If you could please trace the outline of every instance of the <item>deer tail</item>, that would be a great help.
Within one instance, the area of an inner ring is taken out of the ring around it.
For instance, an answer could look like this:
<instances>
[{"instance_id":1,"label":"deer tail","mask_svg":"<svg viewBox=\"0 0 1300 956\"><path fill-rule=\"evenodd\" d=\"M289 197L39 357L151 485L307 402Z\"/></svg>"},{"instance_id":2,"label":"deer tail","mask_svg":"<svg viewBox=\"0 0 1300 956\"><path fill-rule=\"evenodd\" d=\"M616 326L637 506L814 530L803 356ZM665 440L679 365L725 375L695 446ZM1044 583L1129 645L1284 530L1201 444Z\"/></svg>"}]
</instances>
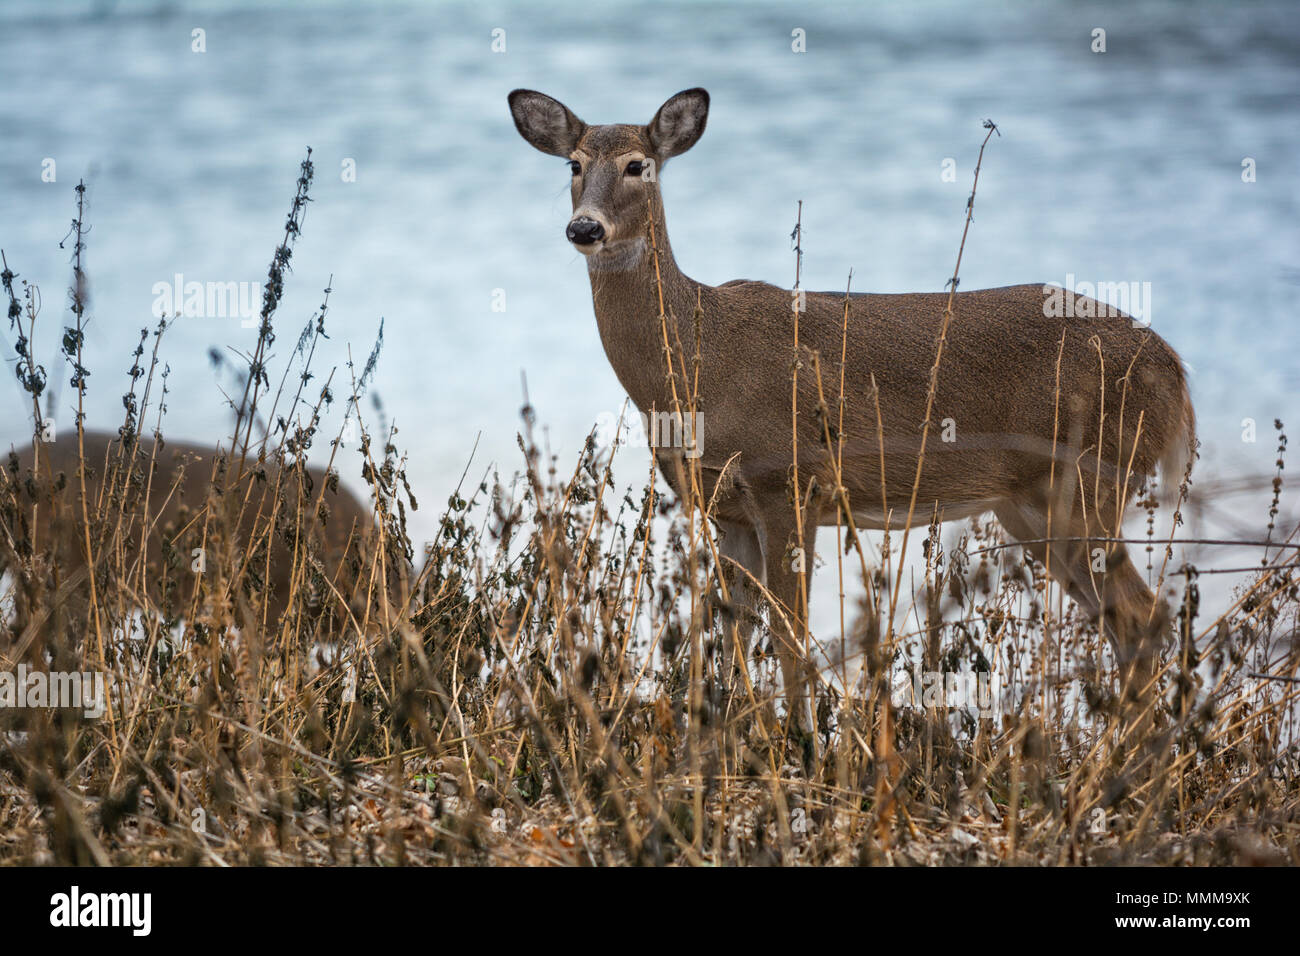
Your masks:
<instances>
[{"instance_id":1,"label":"deer tail","mask_svg":"<svg viewBox=\"0 0 1300 956\"><path fill-rule=\"evenodd\" d=\"M1180 377L1179 410L1176 428L1159 455L1160 480L1157 498L1164 504L1182 505L1183 500L1183 487L1190 477L1190 473L1197 454L1198 443L1196 438L1195 415L1191 400L1185 372Z\"/></svg>"}]
</instances>

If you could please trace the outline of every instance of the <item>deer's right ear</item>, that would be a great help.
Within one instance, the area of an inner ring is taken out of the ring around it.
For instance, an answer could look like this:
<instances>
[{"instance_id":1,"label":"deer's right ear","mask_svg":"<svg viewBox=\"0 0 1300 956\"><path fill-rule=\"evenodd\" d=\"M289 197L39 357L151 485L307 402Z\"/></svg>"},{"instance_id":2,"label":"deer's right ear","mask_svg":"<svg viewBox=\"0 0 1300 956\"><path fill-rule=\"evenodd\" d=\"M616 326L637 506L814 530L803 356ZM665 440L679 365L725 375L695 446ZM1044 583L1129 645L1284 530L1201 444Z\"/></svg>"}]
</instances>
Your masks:
<instances>
[{"instance_id":1,"label":"deer's right ear","mask_svg":"<svg viewBox=\"0 0 1300 956\"><path fill-rule=\"evenodd\" d=\"M508 98L515 124L522 137L539 150L545 153L567 158L573 151L587 126L559 101L539 92L523 89L515 89Z\"/></svg>"}]
</instances>

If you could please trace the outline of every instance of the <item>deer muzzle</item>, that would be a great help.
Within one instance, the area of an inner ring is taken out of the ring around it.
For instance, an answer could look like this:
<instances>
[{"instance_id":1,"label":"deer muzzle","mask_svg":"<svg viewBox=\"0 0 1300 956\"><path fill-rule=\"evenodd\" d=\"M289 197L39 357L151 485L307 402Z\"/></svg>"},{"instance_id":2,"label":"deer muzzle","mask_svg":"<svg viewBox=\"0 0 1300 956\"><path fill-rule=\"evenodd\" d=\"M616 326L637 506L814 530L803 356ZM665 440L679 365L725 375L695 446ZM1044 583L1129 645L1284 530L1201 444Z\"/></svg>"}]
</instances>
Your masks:
<instances>
[{"instance_id":1,"label":"deer muzzle","mask_svg":"<svg viewBox=\"0 0 1300 956\"><path fill-rule=\"evenodd\" d=\"M601 223L591 218L583 216L577 216L570 221L566 229L566 236L571 243L578 246L589 246L601 241L606 236L606 230Z\"/></svg>"}]
</instances>

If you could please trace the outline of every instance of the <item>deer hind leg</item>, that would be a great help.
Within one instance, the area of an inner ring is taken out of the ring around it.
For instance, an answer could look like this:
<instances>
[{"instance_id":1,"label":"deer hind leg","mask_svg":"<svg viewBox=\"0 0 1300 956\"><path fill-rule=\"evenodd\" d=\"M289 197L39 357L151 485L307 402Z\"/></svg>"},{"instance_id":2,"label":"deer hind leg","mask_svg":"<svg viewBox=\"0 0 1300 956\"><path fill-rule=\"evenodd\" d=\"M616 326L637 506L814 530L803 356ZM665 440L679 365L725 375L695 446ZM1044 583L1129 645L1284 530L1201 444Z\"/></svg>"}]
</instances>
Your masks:
<instances>
[{"instance_id":1,"label":"deer hind leg","mask_svg":"<svg viewBox=\"0 0 1300 956\"><path fill-rule=\"evenodd\" d=\"M1049 529L1047 495L1042 495L1001 502L994 510L1006 530L1017 540L1031 542L1052 537L1052 542L1025 544L1032 555L1047 566L1053 578L1064 586L1072 600L1094 619L1098 619L1118 661L1127 714L1134 723L1146 730L1156 687L1161 641L1168 617L1137 571L1124 544L1104 540L1121 536L1114 497L1087 513L1078 500L1069 508L1056 497Z\"/></svg>"}]
</instances>

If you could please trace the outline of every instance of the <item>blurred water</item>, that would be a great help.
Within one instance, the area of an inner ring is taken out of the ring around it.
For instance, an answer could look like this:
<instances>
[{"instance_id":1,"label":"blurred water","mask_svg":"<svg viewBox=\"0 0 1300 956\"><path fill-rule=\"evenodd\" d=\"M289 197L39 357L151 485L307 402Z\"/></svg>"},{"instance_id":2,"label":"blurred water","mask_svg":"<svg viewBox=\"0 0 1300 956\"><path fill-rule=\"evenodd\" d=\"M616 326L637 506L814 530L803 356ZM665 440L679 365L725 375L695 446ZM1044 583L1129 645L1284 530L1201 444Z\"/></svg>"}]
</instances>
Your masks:
<instances>
[{"instance_id":1,"label":"blurred water","mask_svg":"<svg viewBox=\"0 0 1300 956\"><path fill-rule=\"evenodd\" d=\"M152 320L153 285L173 279L260 282L279 236L305 146L313 146L318 178L279 321L281 361L334 276L323 369L365 359L382 316L386 338L375 386L411 455L412 484L428 506L417 514L417 534L432 532L437 511L479 440L474 476L493 462L513 473L522 369L552 449L567 468L596 418L619 409L624 397L598 343L584 265L561 236L569 211L565 163L540 155L516 136L504 98L517 85L556 95L589 122L645 122L673 91L701 84L713 95L707 135L665 172L664 189L674 249L685 272L710 284L740 277L792 282L791 228L797 200L804 200L806 288L842 289L851 268L856 291L936 291L951 273L983 117L995 118L1004 135L990 144L962 272L962 289L1035 281L1150 281L1154 326L1189 362L1208 471L1271 471L1274 416L1300 427L1294 305L1299 286L1300 12L1292 1L1233 4L1148 0L1120 5L934 2L829 5L800 3L396 4L5 1L0 11L0 241L11 267L45 292L37 355L54 369L69 270L65 236L78 177L90 183L90 424L116 426L134 339ZM170 378L168 434L213 439L229 428L208 348L249 349L256 335L236 319L182 319L164 340ZM22 434L23 397L15 384L0 386L4 440ZM641 480L644 452L625 453L622 481ZM60 425L72 424L66 373L61 372ZM1259 442L1241 442L1242 419L1258 421ZM1107 52L1090 52L1093 28L1106 29ZM793 28L806 30L807 53L791 52ZM1242 182L1242 158L1256 160L1258 181ZM57 161L57 183L41 181L43 159ZM206 53L191 52L192 30L205 30ZM943 159L956 160L956 182L941 181ZM505 30L506 52L491 52L493 29ZM491 310L496 289L506 290L506 312ZM341 177L346 159L356 161L356 182ZM13 364L13 334L4 329L4 355ZM343 476L359 488L355 464Z\"/></svg>"}]
</instances>

